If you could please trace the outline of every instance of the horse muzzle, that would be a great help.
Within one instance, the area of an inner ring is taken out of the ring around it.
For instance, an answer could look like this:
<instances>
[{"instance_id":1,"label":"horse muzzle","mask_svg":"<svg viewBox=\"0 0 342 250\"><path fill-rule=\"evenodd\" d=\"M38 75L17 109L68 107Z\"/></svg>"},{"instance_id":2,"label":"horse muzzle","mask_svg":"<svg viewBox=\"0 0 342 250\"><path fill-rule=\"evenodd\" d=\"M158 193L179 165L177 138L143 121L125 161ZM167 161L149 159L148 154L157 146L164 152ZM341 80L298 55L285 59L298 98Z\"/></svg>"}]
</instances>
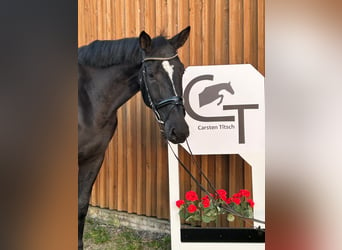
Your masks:
<instances>
[{"instance_id":1,"label":"horse muzzle","mask_svg":"<svg viewBox=\"0 0 342 250\"><path fill-rule=\"evenodd\" d=\"M174 127L171 123L170 126L167 122L165 125L165 135L167 139L171 142L175 144L183 143L189 135L189 128L185 121L181 123L183 124L175 124Z\"/></svg>"}]
</instances>

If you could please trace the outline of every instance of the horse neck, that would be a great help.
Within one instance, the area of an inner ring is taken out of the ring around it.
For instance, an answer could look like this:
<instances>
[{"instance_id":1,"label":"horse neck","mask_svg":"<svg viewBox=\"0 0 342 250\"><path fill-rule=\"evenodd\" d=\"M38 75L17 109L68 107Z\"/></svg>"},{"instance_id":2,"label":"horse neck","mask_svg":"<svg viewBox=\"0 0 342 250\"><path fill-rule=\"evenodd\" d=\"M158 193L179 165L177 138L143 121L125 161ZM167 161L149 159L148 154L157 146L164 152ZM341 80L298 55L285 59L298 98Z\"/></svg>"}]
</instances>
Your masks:
<instances>
[{"instance_id":1,"label":"horse neck","mask_svg":"<svg viewBox=\"0 0 342 250\"><path fill-rule=\"evenodd\" d=\"M138 92L140 88L139 83L139 72L140 68L139 65L116 65L111 67L103 69L93 69L91 73L93 79L87 89L91 100L93 111L93 125L102 127L106 125L107 122L115 118L117 109L125 103Z\"/></svg>"}]
</instances>

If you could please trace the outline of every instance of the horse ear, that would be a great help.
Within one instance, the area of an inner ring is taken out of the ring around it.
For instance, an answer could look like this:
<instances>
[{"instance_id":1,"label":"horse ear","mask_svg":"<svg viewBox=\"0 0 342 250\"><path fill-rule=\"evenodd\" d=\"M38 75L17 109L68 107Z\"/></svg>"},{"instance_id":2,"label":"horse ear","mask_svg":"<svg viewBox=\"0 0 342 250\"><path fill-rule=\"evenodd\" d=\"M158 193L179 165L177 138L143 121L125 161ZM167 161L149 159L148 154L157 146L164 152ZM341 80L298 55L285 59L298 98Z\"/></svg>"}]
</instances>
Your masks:
<instances>
[{"instance_id":1,"label":"horse ear","mask_svg":"<svg viewBox=\"0 0 342 250\"><path fill-rule=\"evenodd\" d=\"M190 31L190 26L189 26L183 30L179 33L170 39L169 40L169 41L174 48L177 49L181 47L185 43L188 38Z\"/></svg>"},{"instance_id":2,"label":"horse ear","mask_svg":"<svg viewBox=\"0 0 342 250\"><path fill-rule=\"evenodd\" d=\"M151 37L144 31L143 30L140 34L139 39L139 44L140 48L144 50L145 52L149 52L151 49Z\"/></svg>"}]
</instances>

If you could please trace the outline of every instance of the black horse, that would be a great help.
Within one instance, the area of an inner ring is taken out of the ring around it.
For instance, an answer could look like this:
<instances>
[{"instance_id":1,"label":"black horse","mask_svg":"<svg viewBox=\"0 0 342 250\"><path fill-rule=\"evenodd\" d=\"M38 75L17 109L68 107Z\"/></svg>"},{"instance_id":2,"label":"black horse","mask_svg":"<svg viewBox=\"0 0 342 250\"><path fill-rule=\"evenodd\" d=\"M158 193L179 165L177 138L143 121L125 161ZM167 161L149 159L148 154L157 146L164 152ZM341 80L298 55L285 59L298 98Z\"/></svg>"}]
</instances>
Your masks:
<instances>
[{"instance_id":1,"label":"black horse","mask_svg":"<svg viewBox=\"0 0 342 250\"><path fill-rule=\"evenodd\" d=\"M183 45L189 36L190 27L188 27L170 39L160 36L153 39L143 30L138 38L127 38L119 40L95 41L78 49L78 163L79 167L78 180L78 249L84 249L82 240L85 218L88 210L88 206L93 184L99 171L104 158L105 151L117 125L117 110L140 90L145 104L152 109L162 129L164 136L173 143L183 143L190 133L184 118L185 114L182 97L182 78L184 67L177 55L177 49Z\"/></svg>"}]
</instances>

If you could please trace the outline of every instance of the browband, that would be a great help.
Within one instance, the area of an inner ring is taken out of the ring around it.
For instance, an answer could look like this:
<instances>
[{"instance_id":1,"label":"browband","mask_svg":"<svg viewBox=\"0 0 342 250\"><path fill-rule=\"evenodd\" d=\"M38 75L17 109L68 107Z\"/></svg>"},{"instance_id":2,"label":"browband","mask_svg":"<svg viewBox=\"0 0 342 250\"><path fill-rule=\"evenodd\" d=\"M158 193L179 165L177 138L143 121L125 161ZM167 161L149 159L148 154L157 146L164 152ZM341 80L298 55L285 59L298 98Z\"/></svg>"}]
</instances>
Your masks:
<instances>
[{"instance_id":1,"label":"browband","mask_svg":"<svg viewBox=\"0 0 342 250\"><path fill-rule=\"evenodd\" d=\"M147 57L142 60L142 62L148 61L159 60L159 61L170 60L178 56L177 52L176 54L170 57Z\"/></svg>"}]
</instances>

